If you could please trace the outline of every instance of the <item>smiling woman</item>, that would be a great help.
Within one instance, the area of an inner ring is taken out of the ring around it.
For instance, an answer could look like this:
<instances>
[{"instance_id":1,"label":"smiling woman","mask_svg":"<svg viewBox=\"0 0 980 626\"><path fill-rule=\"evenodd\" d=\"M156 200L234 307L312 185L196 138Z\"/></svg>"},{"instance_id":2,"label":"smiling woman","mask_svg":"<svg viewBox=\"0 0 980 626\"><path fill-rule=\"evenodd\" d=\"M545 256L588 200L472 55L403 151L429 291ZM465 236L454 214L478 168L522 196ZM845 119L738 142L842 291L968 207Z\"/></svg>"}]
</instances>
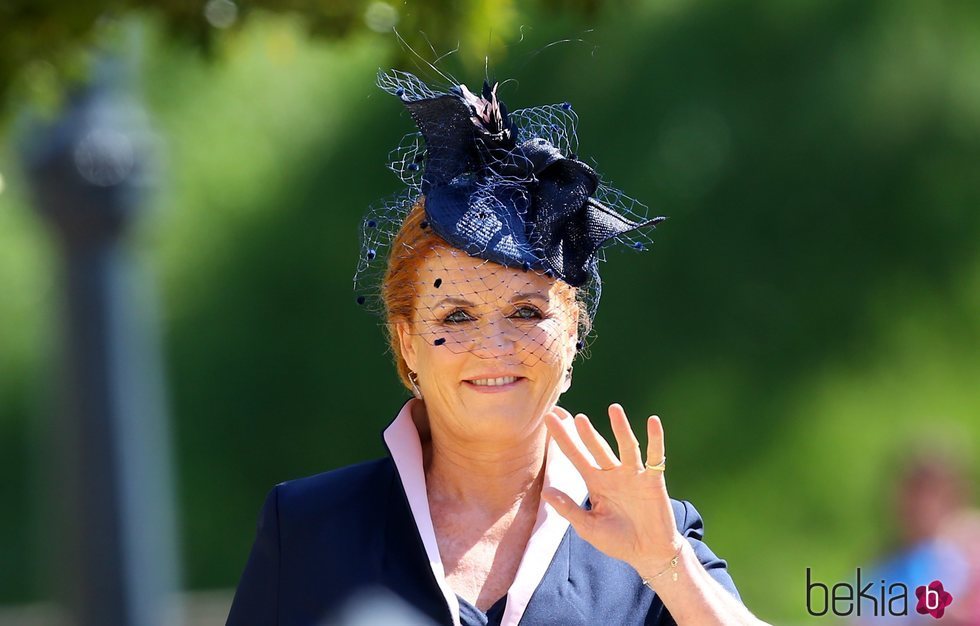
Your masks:
<instances>
[{"instance_id":1,"label":"smiling woman","mask_svg":"<svg viewBox=\"0 0 980 626\"><path fill-rule=\"evenodd\" d=\"M419 269L420 287L413 319L394 321L399 347L397 353L405 362L424 402L430 421L453 426L453 437L473 451L493 441L517 444L540 427L540 417L555 405L560 394L568 389L576 336L574 305L561 297L557 281L536 274L524 275L522 271L500 267L493 269L489 263L446 248L435 248ZM433 276L446 276L439 290L431 287Z\"/></svg>"},{"instance_id":2,"label":"smiling woman","mask_svg":"<svg viewBox=\"0 0 980 626\"><path fill-rule=\"evenodd\" d=\"M578 335L587 335L591 328L591 321L586 302L578 297L578 289L562 281L553 280L537 273L513 270L467 255L452 247L431 228L421 226L427 222L423 197L413 205L394 238L381 287L390 345L398 374L406 388L413 390L418 383L411 378L418 369L410 367L404 356L403 341L411 348L409 337L436 345L445 345L452 352L472 352L478 348L497 348L509 335L487 326L495 315L512 320L509 332L524 341L537 341L538 349L515 352L511 359L535 359L559 345L578 347ZM523 331L537 327L544 335L533 339ZM481 311L494 305L498 311ZM501 376L518 376L504 372ZM486 341L497 336L497 341Z\"/></svg>"},{"instance_id":3,"label":"smiling woman","mask_svg":"<svg viewBox=\"0 0 980 626\"><path fill-rule=\"evenodd\" d=\"M691 503L667 496L664 434L658 417L649 417L646 463L623 407L613 402L608 413L618 448L615 453L583 414L574 417L557 402L572 383L572 361L584 345L599 298L598 264L604 244L623 243L642 250L640 229L660 223L637 215L638 204L599 183L597 174L574 156L575 118L568 103L509 113L487 83L480 98L461 85L435 93L411 75L395 72L379 77L380 86L401 99L419 127L395 150L392 167L409 187L364 218L362 254L356 278L357 302L383 313L399 377L412 395L383 434L389 453L385 458L282 483L271 489L260 516L257 536L228 617L229 626L311 626L332 618L359 589L382 587L402 598L434 623L454 626L538 624L697 625L761 624L742 604L726 564L703 543L703 522Z\"/></svg>"}]
</instances>

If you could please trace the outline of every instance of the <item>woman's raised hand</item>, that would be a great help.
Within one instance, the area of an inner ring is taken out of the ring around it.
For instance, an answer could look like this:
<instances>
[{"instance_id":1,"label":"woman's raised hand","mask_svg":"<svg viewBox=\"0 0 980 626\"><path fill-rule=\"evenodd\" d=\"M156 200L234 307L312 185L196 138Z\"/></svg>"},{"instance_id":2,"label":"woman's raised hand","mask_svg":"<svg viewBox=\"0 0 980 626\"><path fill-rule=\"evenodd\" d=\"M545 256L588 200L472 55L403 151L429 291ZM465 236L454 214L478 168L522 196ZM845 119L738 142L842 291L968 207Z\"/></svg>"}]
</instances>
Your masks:
<instances>
[{"instance_id":1,"label":"woman's raised hand","mask_svg":"<svg viewBox=\"0 0 980 626\"><path fill-rule=\"evenodd\" d=\"M638 443L621 404L611 404L608 411L619 452L618 457L584 414L573 415L557 405L545 418L549 432L561 449L582 475L589 492L591 510L587 511L559 489L547 488L542 491L542 499L570 522L577 533L595 547L609 556L623 560L639 570L661 562L665 566L686 541L678 531L666 487L664 472L646 467L642 458ZM648 435L647 464L656 465L664 458L664 433L659 417L653 416L647 420ZM572 420L582 443L570 436L565 427Z\"/></svg>"}]
</instances>

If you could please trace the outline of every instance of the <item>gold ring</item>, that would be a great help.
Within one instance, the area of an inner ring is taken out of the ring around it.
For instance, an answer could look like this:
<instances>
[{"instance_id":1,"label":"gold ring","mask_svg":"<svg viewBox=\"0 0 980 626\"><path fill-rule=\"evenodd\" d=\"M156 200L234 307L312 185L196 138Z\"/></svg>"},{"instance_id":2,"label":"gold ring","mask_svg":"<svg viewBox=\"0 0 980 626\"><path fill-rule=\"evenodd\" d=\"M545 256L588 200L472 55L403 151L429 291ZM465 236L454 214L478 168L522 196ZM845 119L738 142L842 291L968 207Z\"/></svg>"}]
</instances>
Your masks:
<instances>
[{"instance_id":1,"label":"gold ring","mask_svg":"<svg viewBox=\"0 0 980 626\"><path fill-rule=\"evenodd\" d=\"M655 465L651 465L648 461L645 465L647 469L656 471L665 472L666 464L666 456L664 456L660 462Z\"/></svg>"}]
</instances>

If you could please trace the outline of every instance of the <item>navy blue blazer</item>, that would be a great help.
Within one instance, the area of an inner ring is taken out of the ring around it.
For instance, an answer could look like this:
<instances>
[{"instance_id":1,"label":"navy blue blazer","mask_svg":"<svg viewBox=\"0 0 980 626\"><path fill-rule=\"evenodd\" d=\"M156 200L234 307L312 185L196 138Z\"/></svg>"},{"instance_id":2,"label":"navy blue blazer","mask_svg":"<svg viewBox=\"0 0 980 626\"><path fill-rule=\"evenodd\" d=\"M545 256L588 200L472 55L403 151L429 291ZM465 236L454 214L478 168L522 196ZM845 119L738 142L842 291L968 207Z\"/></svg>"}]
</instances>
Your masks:
<instances>
[{"instance_id":1,"label":"navy blue blazer","mask_svg":"<svg viewBox=\"0 0 980 626\"><path fill-rule=\"evenodd\" d=\"M228 616L227 626L312 626L332 617L348 598L364 588L379 586L391 591L440 626L453 626L451 611L433 573L393 459L388 457L278 484L268 493L259 518L256 537ZM553 558L520 619L521 626L555 625L560 626L607 624L623 626L675 625L660 599L645 585L632 567L595 549L569 525ZM708 573L740 600L725 560L716 556L703 541L703 520L690 502L670 499L679 531L688 539Z\"/></svg>"}]
</instances>

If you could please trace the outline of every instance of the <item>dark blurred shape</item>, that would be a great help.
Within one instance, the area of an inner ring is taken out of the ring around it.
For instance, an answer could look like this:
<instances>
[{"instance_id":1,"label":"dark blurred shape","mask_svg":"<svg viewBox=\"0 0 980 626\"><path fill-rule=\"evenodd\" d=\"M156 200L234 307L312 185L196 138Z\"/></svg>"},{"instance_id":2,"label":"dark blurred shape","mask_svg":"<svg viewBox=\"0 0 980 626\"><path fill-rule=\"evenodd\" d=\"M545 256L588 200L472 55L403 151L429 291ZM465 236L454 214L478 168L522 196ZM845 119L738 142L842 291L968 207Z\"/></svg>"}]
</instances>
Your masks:
<instances>
[{"instance_id":1,"label":"dark blurred shape","mask_svg":"<svg viewBox=\"0 0 980 626\"><path fill-rule=\"evenodd\" d=\"M133 58L103 56L89 86L73 94L61 118L50 124L32 123L27 129L22 150L38 210L46 218L62 260L63 282L58 410L44 430L51 457L43 463L50 473L52 524L57 562L50 564L59 581L59 600L64 603L69 623L90 626L160 625L179 621L178 607L169 605L176 578L173 502L169 466L169 436L162 399L154 311L145 276L124 250L123 239L138 210L150 161L149 132L141 107L130 98Z\"/></svg>"}]
</instances>

